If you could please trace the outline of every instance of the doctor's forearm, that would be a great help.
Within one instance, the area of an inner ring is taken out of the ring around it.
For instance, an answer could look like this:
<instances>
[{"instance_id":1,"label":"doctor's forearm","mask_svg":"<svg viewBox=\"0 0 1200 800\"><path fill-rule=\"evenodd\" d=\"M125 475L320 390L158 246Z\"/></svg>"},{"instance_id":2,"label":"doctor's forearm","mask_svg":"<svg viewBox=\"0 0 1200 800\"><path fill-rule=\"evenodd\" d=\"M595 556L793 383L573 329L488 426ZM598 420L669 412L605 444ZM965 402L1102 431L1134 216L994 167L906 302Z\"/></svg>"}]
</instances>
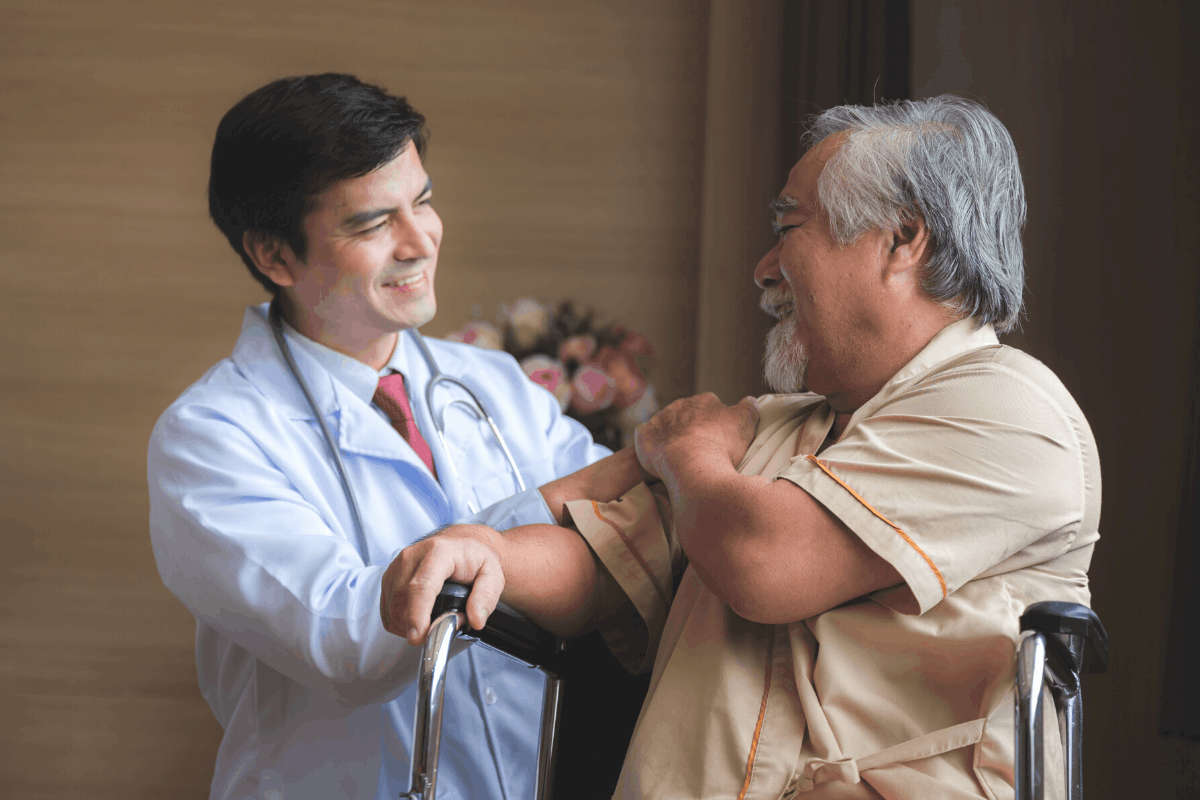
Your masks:
<instances>
[{"instance_id":1,"label":"doctor's forearm","mask_svg":"<svg viewBox=\"0 0 1200 800\"><path fill-rule=\"evenodd\" d=\"M642 468L632 447L619 451L591 465L539 488L556 521L562 525L565 502L576 500L592 500L600 502L610 502L623 496L641 482L656 480Z\"/></svg>"}]
</instances>

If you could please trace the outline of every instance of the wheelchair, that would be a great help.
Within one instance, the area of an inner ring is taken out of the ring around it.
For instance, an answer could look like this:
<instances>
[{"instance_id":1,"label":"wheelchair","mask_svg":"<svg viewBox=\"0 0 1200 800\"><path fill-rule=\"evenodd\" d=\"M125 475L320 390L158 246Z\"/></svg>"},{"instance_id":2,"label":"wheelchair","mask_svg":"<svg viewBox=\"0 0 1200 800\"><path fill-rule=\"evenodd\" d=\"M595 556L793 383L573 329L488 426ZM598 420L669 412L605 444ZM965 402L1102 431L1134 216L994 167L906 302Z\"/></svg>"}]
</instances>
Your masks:
<instances>
[{"instance_id":1,"label":"wheelchair","mask_svg":"<svg viewBox=\"0 0 1200 800\"><path fill-rule=\"evenodd\" d=\"M548 800L553 780L553 768L559 730L558 717L562 699L562 644L551 634L539 628L520 613L503 603L499 603L481 632L467 633L465 610L470 587L447 582L434 603L432 622L422 653L413 744L412 773L409 792L400 796L402 800L435 800L446 669L452 641L458 636L497 650L531 667L542 670L546 674L535 796L538 800Z\"/></svg>"},{"instance_id":2,"label":"wheelchair","mask_svg":"<svg viewBox=\"0 0 1200 800\"><path fill-rule=\"evenodd\" d=\"M1082 709L1081 674L1107 671L1108 636L1097 615L1089 607L1066 602L1041 602L1029 606L1020 619L1021 633L1018 641L1015 712L1015 778L1016 800L1040 800L1044 794L1043 749L1043 685L1048 682L1055 705L1060 737L1063 742L1067 800L1082 800Z\"/></svg>"},{"instance_id":3,"label":"wheelchair","mask_svg":"<svg viewBox=\"0 0 1200 800\"><path fill-rule=\"evenodd\" d=\"M1108 635L1092 609L1073 603L1043 602L1030 605L1020 619L1021 632L1017 647L1015 719L1015 800L1042 800L1044 789L1043 737L1043 685L1050 685L1063 746L1068 800L1082 800L1082 711L1081 674L1106 671L1108 655ZM447 582L433 608L433 620L421 658L410 789L401 800L435 800L445 678L451 642L457 636L480 642L547 674L535 794L537 800L549 800L562 699L562 644L552 634L546 633L514 609L500 603L481 632L466 634L465 610L469 587Z\"/></svg>"}]
</instances>

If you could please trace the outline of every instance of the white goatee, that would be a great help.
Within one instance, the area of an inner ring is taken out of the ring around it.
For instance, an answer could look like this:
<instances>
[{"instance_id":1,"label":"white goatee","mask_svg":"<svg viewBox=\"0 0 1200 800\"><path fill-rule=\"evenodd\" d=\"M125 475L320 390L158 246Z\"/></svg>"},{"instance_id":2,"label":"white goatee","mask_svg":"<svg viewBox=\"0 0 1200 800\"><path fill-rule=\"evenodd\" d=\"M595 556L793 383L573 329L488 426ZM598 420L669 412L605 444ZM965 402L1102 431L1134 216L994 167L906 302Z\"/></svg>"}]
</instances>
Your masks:
<instances>
[{"instance_id":1,"label":"white goatee","mask_svg":"<svg viewBox=\"0 0 1200 800\"><path fill-rule=\"evenodd\" d=\"M765 290L760 303L760 308L780 320L767 334L763 361L765 382L777 393L792 393L806 391L805 376L807 365L807 356L802 345L796 340L797 328L794 305L789 291L784 285L778 285Z\"/></svg>"}]
</instances>

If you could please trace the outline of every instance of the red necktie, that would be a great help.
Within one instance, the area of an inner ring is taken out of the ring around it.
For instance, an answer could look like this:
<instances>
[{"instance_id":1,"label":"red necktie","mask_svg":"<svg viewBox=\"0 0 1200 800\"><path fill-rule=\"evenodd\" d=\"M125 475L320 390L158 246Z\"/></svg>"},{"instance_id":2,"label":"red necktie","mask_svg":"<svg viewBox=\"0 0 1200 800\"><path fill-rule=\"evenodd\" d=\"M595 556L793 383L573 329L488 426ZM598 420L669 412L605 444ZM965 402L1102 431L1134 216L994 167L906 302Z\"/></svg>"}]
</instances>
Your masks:
<instances>
[{"instance_id":1,"label":"red necktie","mask_svg":"<svg viewBox=\"0 0 1200 800\"><path fill-rule=\"evenodd\" d=\"M383 410L392 422L393 426L410 445L416 454L424 463L436 478L437 474L429 446L417 427L406 392L403 375L397 372L380 378L372 401Z\"/></svg>"}]
</instances>

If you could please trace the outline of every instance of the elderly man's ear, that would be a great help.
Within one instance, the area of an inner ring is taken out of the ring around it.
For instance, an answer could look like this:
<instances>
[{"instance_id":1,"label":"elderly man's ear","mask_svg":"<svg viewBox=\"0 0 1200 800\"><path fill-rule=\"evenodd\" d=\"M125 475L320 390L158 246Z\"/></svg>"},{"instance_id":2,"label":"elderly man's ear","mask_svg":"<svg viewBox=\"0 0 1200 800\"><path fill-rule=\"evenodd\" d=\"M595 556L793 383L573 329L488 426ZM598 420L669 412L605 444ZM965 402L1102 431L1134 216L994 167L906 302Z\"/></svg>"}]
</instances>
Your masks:
<instances>
[{"instance_id":1,"label":"elderly man's ear","mask_svg":"<svg viewBox=\"0 0 1200 800\"><path fill-rule=\"evenodd\" d=\"M925 262L931 253L929 232L924 219L918 216L903 223L891 231L892 240L888 255L887 271L893 275L911 272L915 273L917 268Z\"/></svg>"}]
</instances>

